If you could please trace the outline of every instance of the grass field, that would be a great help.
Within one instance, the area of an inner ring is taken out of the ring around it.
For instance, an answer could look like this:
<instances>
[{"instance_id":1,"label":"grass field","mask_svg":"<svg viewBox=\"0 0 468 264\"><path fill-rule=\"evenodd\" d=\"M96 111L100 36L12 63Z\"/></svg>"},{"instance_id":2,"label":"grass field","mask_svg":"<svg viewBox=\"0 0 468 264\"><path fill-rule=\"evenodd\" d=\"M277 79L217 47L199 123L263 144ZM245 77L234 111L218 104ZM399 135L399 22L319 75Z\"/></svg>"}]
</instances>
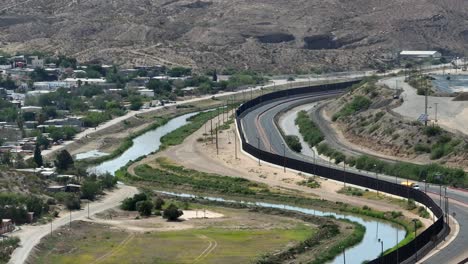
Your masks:
<instances>
[{"instance_id":1,"label":"grass field","mask_svg":"<svg viewBox=\"0 0 468 264\"><path fill-rule=\"evenodd\" d=\"M187 230L160 232L130 233L98 224L75 222L80 228L75 228L71 231L62 229L52 237L48 237L41 241L37 256L33 259L33 263L127 263L249 263L264 253L282 249L305 239L313 234L314 229L303 224L297 224L292 227L281 229L229 229L213 227Z\"/></svg>"}]
</instances>

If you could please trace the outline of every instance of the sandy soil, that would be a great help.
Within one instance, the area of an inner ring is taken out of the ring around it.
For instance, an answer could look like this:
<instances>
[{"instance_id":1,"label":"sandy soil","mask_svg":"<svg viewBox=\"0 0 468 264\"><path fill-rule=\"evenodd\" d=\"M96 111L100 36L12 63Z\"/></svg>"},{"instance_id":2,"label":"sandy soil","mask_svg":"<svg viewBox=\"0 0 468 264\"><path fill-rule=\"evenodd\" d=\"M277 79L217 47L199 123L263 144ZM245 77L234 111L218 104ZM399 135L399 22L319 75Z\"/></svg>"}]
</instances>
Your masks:
<instances>
[{"instance_id":1,"label":"sandy soil","mask_svg":"<svg viewBox=\"0 0 468 264\"><path fill-rule=\"evenodd\" d=\"M262 162L260 167L257 160L239 151L239 139L235 143L234 136L234 124L230 129L219 134L219 154L216 153L216 144L198 142L197 139L202 138L205 130L203 127L190 136L181 144L147 157L141 161L132 165L128 169L130 173L134 174L134 168L140 164L148 164L151 166L157 166L154 161L158 157L165 157L188 168L205 172L229 176L240 177L263 183L278 189L295 192L299 191L305 196L319 197L327 200L348 203L361 207L366 205L379 210L386 211L403 211L406 216L412 218L419 218L418 216L410 212L404 211L397 205L388 203L384 201L372 200L344 195L335 192L344 187L342 183L330 180L318 179L322 188L313 189L296 184L306 178L300 173L288 170L284 173L282 168ZM421 218L421 220L427 226L431 224L430 220ZM235 148L237 144L237 160L235 157Z\"/></svg>"},{"instance_id":2,"label":"sandy soil","mask_svg":"<svg viewBox=\"0 0 468 264\"><path fill-rule=\"evenodd\" d=\"M171 222L167 221L161 217L153 217L137 219L138 213L136 212L123 212L117 209L111 209L108 213L104 213L99 216L94 217L90 219L83 219L86 221L109 225L117 228L124 229L129 231L138 232L163 231L167 231L184 230L199 227L196 221L190 221L196 219L205 219L224 218L223 214L208 210L183 210L183 215L179 218L180 221Z\"/></svg>"}]
</instances>

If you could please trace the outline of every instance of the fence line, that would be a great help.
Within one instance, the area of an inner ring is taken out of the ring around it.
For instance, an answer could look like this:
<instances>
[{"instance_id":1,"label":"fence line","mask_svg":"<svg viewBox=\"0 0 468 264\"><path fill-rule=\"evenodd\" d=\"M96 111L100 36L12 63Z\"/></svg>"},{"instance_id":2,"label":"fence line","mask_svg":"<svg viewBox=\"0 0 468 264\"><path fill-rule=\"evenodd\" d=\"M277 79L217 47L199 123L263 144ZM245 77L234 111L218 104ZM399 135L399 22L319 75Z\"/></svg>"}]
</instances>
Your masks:
<instances>
[{"instance_id":1,"label":"fence line","mask_svg":"<svg viewBox=\"0 0 468 264\"><path fill-rule=\"evenodd\" d=\"M239 107L236 112L237 127L242 141L242 149L251 155L273 164L331 179L348 183L402 197L407 199L411 199L422 204L431 210L438 219L430 226L409 243L390 253L368 262L372 264L382 263L383 264L406 263L413 263L427 253L448 235L450 229L445 222L442 209L427 195L421 191L395 183L380 180L353 172L343 171L339 169L311 163L275 154L259 149L254 146L247 143L242 129L241 120L246 113L264 103L274 100L295 95L310 93L344 89L358 83L360 81L352 81L348 82L311 86L279 91L264 95L248 101Z\"/></svg>"}]
</instances>

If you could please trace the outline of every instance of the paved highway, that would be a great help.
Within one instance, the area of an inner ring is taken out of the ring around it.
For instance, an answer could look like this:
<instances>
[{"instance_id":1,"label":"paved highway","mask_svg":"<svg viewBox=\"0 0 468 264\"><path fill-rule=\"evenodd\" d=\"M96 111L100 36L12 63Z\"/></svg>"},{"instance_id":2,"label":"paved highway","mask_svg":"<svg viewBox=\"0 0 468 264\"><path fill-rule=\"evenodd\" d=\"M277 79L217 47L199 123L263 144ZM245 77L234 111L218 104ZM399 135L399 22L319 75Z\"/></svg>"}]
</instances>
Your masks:
<instances>
[{"instance_id":1,"label":"paved highway","mask_svg":"<svg viewBox=\"0 0 468 264\"><path fill-rule=\"evenodd\" d=\"M241 117L241 122L247 142L262 149L270 152L288 157L311 162L317 162L328 167L328 162L313 157L307 156L294 152L287 147L279 130L276 125L275 120L279 114L299 105L326 99L338 95L341 91L319 92L315 92L311 91L311 93L296 96L292 96L266 102L254 109L244 112ZM451 199L450 212L455 212L457 221L460 225L460 232L453 242L440 252L423 263L448 263L448 260L460 260L467 257L468 247L468 228L466 225L468 222L468 192L448 189L448 195ZM383 179L390 182L401 181L393 176L387 176L378 174L379 179ZM439 186L429 186L427 190L431 193L439 193ZM376 177L374 173L360 171L361 174L371 177ZM432 198L439 204L439 195L432 195ZM420 185L423 190L425 185Z\"/></svg>"}]
</instances>

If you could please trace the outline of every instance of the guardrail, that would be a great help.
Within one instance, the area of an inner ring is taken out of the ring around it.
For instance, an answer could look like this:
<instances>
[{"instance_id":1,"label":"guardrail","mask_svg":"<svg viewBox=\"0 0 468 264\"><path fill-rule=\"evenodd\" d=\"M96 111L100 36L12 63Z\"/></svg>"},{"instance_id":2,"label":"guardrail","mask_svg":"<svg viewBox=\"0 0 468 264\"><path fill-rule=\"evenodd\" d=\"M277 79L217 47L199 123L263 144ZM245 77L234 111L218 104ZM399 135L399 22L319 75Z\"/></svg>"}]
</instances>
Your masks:
<instances>
[{"instance_id":1,"label":"guardrail","mask_svg":"<svg viewBox=\"0 0 468 264\"><path fill-rule=\"evenodd\" d=\"M422 204L431 210L438 219L424 231L407 244L385 255L370 261L367 263L374 264L414 263L422 256L426 254L442 240L446 237L450 230L444 219L444 214L441 208L427 195L423 192L398 184L376 179L356 173L316 164L278 155L259 149L252 145L246 142L241 123L241 119L248 111L253 109L266 102L290 96L314 92L319 92L344 89L360 81L347 82L304 87L287 90L283 90L264 95L248 101L239 107L236 112L236 121L241 139L242 149L251 155L264 161L291 169L317 175L322 177L360 186L366 188L376 190L408 199L412 199Z\"/></svg>"}]
</instances>

